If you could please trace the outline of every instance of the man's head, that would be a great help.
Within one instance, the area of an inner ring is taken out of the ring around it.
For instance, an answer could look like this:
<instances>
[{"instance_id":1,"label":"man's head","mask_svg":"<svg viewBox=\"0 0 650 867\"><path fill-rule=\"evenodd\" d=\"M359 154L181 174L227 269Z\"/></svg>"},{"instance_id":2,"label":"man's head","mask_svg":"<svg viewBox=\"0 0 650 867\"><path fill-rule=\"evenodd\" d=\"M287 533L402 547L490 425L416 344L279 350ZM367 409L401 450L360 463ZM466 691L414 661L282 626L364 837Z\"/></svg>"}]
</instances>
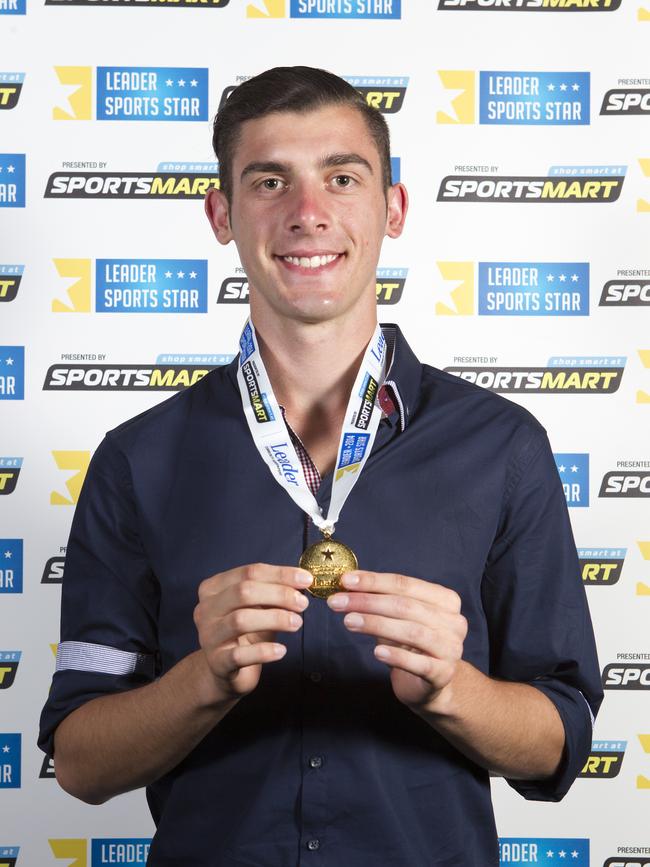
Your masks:
<instances>
[{"instance_id":1,"label":"man's head","mask_svg":"<svg viewBox=\"0 0 650 867\"><path fill-rule=\"evenodd\" d=\"M349 83L328 71L304 66L289 67L275 67L252 78L238 86L215 117L213 133L213 147L219 163L221 188L231 203L233 191L232 162L243 123L277 112L304 113L331 105L348 106L355 109L362 115L379 154L385 192L391 185L390 143L388 126L380 112L369 106L363 96Z\"/></svg>"}]
</instances>

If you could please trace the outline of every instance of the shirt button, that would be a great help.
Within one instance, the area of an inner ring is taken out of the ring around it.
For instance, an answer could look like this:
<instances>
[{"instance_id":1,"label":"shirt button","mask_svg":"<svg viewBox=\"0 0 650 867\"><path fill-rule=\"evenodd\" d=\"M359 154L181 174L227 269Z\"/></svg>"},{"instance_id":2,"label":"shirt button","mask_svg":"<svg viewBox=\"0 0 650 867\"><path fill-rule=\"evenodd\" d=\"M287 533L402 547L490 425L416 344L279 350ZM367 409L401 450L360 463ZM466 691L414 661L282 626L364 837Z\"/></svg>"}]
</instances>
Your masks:
<instances>
[{"instance_id":1,"label":"shirt button","mask_svg":"<svg viewBox=\"0 0 650 867\"><path fill-rule=\"evenodd\" d=\"M320 847L320 841L317 839L311 839L306 844L308 849L312 851L318 850Z\"/></svg>"},{"instance_id":2,"label":"shirt button","mask_svg":"<svg viewBox=\"0 0 650 867\"><path fill-rule=\"evenodd\" d=\"M320 768L323 763L323 758L320 756L312 756L309 760L310 767L315 768Z\"/></svg>"},{"instance_id":3,"label":"shirt button","mask_svg":"<svg viewBox=\"0 0 650 867\"><path fill-rule=\"evenodd\" d=\"M321 682L322 678L322 676L321 672L316 671L312 671L309 676L311 681L315 683L317 683Z\"/></svg>"}]
</instances>

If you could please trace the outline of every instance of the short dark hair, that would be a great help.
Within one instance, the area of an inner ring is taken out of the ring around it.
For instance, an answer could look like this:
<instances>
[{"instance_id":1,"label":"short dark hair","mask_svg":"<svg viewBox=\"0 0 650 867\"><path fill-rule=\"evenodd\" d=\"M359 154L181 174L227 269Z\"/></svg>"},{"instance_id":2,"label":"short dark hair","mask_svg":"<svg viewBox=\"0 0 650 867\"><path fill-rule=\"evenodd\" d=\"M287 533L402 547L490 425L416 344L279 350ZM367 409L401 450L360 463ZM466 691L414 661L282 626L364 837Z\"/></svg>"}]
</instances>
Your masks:
<instances>
[{"instance_id":1,"label":"short dark hair","mask_svg":"<svg viewBox=\"0 0 650 867\"><path fill-rule=\"evenodd\" d=\"M389 130L383 115L376 109L368 105L363 95L345 80L325 70L303 66L272 68L246 81L234 89L214 119L212 144L219 163L220 185L228 200L232 200L232 160L243 122L279 112L306 112L331 105L346 105L360 112L364 118L379 153L384 189L388 189L392 183Z\"/></svg>"}]
</instances>

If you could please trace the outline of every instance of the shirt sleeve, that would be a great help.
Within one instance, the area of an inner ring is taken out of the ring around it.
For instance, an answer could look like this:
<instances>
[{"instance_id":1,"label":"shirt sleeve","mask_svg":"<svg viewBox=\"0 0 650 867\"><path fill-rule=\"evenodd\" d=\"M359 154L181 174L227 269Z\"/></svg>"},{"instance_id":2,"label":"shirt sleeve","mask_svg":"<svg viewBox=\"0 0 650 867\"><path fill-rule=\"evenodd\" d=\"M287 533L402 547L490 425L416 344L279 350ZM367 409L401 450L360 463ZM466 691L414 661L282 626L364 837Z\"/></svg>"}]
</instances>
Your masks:
<instances>
[{"instance_id":1,"label":"shirt sleeve","mask_svg":"<svg viewBox=\"0 0 650 867\"><path fill-rule=\"evenodd\" d=\"M67 549L62 591L61 635L52 687L41 716L39 745L48 755L53 755L53 735L58 724L73 710L91 699L107 694L126 690L153 681L157 670L157 633L156 620L159 596L158 583L151 569L138 532L138 517L127 460L108 435L94 453L76 508Z\"/></svg>"},{"instance_id":2,"label":"shirt sleeve","mask_svg":"<svg viewBox=\"0 0 650 867\"><path fill-rule=\"evenodd\" d=\"M546 434L542 428L532 434L513 466L510 481L505 490L500 527L487 562L482 587L483 604L488 623L490 646L490 676L500 679L528 683L545 694L557 708L565 730L565 747L560 767L553 778L539 781L507 779L508 783L527 799L558 801L563 797L584 765L591 747L593 722L603 697L593 630L562 485Z\"/></svg>"}]
</instances>

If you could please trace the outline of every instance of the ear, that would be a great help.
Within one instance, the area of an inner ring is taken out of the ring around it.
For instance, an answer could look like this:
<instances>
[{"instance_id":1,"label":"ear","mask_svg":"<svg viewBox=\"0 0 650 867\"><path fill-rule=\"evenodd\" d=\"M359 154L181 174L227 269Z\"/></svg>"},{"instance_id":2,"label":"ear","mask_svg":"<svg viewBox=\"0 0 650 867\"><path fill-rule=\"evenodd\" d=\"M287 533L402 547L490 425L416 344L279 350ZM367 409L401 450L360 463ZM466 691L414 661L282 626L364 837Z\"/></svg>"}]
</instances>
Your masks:
<instances>
[{"instance_id":1,"label":"ear","mask_svg":"<svg viewBox=\"0 0 650 867\"><path fill-rule=\"evenodd\" d=\"M387 198L387 214L385 234L391 238L398 238L402 233L408 209L408 194L405 187L401 182L393 185L388 189Z\"/></svg>"},{"instance_id":2,"label":"ear","mask_svg":"<svg viewBox=\"0 0 650 867\"><path fill-rule=\"evenodd\" d=\"M230 226L229 204L225 194L220 190L211 188L206 195L204 204L207 217L212 227L214 233L219 243L226 245L234 238Z\"/></svg>"}]
</instances>

